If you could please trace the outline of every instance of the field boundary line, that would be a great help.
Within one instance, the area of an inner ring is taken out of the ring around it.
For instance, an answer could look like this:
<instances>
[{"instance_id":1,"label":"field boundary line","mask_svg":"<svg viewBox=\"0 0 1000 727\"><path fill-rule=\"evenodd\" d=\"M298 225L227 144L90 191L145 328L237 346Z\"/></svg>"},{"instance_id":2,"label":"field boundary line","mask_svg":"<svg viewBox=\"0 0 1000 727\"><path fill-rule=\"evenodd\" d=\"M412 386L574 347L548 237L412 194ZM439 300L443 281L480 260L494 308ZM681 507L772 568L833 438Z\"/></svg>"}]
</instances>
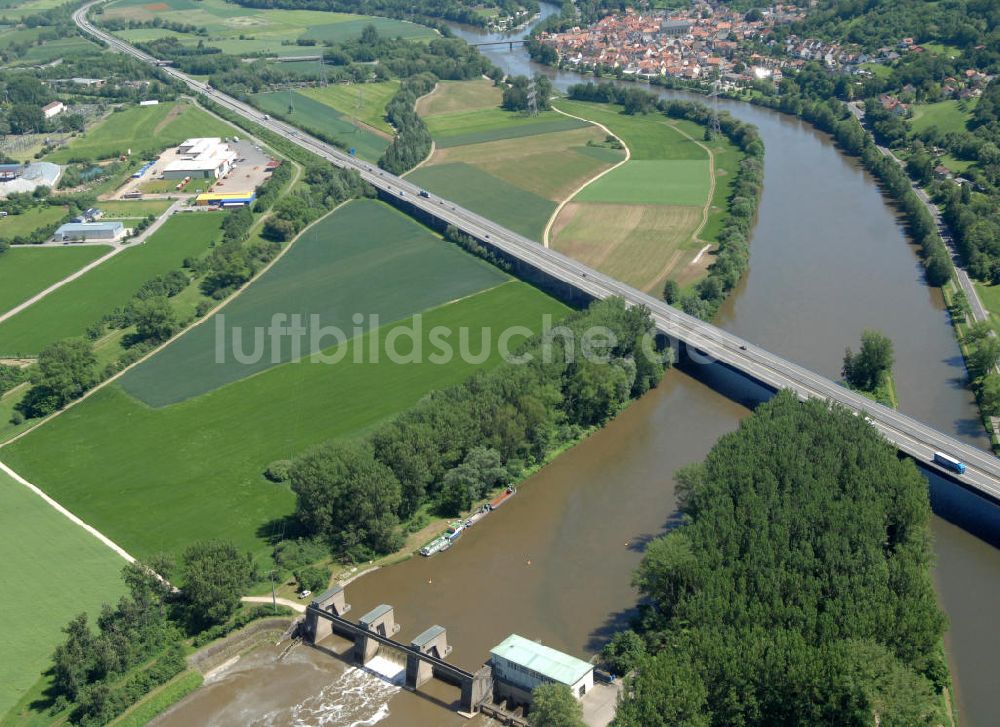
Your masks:
<instances>
[{"instance_id":1,"label":"field boundary line","mask_svg":"<svg viewBox=\"0 0 1000 727\"><path fill-rule=\"evenodd\" d=\"M127 246L113 245L108 252L87 264L83 267L51 285L15 307L0 315L0 324L67 284L77 279L102 263L128 248Z\"/></svg>"},{"instance_id":2,"label":"field boundary line","mask_svg":"<svg viewBox=\"0 0 1000 727\"><path fill-rule=\"evenodd\" d=\"M75 524L79 526L95 537L129 563L133 563L137 560L120 546L93 526L85 522L35 485L24 478L0 460L0 470L41 498L54 509Z\"/></svg>"},{"instance_id":3,"label":"field boundary line","mask_svg":"<svg viewBox=\"0 0 1000 727\"><path fill-rule=\"evenodd\" d=\"M716 186L715 159L714 154L710 148L690 135L673 123L667 124L678 133L703 149L708 155L710 178L710 184L705 204L702 209L702 218L700 224L691 234L691 241L700 243L704 242L708 243L684 267L687 268L697 263L703 255L707 251L715 244L700 238L700 234L707 224ZM676 260L672 258L646 285L642 290L651 290L663 278L670 275L676 264Z\"/></svg>"},{"instance_id":4,"label":"field boundary line","mask_svg":"<svg viewBox=\"0 0 1000 727\"><path fill-rule=\"evenodd\" d=\"M702 142L699 141L674 124L670 124L674 129L683 136L705 150L708 156L710 176L710 185L706 201L703 210L702 222L699 226L692 234L692 240L702 242L707 242L699 237L707 222L716 186L716 180L715 159L713 151Z\"/></svg>"},{"instance_id":5,"label":"field boundary line","mask_svg":"<svg viewBox=\"0 0 1000 727\"><path fill-rule=\"evenodd\" d=\"M625 158L619 162L591 178L585 182L568 196L561 201L550 217L544 229L542 243L545 248L550 247L549 234L556 219L564 207L568 203L585 188L605 175L629 161L631 157L631 152L628 146L620 136L611 132L609 128L598 122L568 113L552 106L554 111L565 116L587 122L604 130L608 135L613 136L621 143L625 151Z\"/></svg>"},{"instance_id":6,"label":"field boundary line","mask_svg":"<svg viewBox=\"0 0 1000 727\"><path fill-rule=\"evenodd\" d=\"M245 290L262 276L285 255L307 230L344 205L356 199L352 197L339 204L328 212L302 229L278 254L230 296L211 309L200 319L183 329L136 361L98 384L78 398L66 404L66 406L41 419L35 424L0 444L0 449L17 441L53 419L77 405L115 381L136 366L144 362L181 337L198 326L202 325L221 309L240 296Z\"/></svg>"},{"instance_id":7,"label":"field boundary line","mask_svg":"<svg viewBox=\"0 0 1000 727\"><path fill-rule=\"evenodd\" d=\"M436 142L432 137L430 150L426 157L411 169L403 173L400 177L405 177L425 165L434 156L436 149ZM430 97L440 88L440 81L438 81L430 91L416 99L414 103L414 113L419 116L418 108L422 100Z\"/></svg>"}]
</instances>

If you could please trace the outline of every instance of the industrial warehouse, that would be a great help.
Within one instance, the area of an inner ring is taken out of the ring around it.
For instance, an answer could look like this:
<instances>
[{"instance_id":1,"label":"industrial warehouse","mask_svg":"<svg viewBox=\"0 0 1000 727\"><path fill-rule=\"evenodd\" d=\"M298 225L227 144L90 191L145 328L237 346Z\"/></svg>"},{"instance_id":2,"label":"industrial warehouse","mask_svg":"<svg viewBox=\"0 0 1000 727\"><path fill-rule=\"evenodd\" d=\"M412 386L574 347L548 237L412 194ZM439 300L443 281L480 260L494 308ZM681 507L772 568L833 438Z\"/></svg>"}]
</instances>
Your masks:
<instances>
[{"instance_id":1,"label":"industrial warehouse","mask_svg":"<svg viewBox=\"0 0 1000 727\"><path fill-rule=\"evenodd\" d=\"M208 179L218 179L226 175L232 168L237 155L222 138L189 138L177 147L175 160L170 162L162 171L162 178L167 179L201 178Z\"/></svg>"},{"instance_id":2,"label":"industrial warehouse","mask_svg":"<svg viewBox=\"0 0 1000 727\"><path fill-rule=\"evenodd\" d=\"M126 231L121 221L110 221L106 222L91 222L67 223L60 226L53 235L53 242L88 242L92 241L111 242L118 240L125 235Z\"/></svg>"}]
</instances>

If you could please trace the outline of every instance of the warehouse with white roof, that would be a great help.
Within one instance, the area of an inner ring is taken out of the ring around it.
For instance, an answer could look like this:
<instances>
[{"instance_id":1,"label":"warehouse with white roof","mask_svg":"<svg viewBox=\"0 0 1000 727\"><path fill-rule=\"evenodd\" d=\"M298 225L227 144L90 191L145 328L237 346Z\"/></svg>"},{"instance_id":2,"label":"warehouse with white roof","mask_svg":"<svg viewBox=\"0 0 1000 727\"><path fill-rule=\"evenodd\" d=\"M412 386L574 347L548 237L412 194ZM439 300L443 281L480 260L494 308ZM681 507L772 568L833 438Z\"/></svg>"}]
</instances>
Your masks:
<instances>
[{"instance_id":1,"label":"warehouse with white roof","mask_svg":"<svg viewBox=\"0 0 1000 727\"><path fill-rule=\"evenodd\" d=\"M176 159L167 164L162 173L163 178L168 179L198 178L217 179L224 176L231 170L237 155L220 137L187 139L177 147Z\"/></svg>"},{"instance_id":2,"label":"warehouse with white roof","mask_svg":"<svg viewBox=\"0 0 1000 727\"><path fill-rule=\"evenodd\" d=\"M512 634L500 644L492 649L489 663L494 680L495 698L500 699L510 699L518 703L530 704L532 690L540 684L554 682L567 685L575 697L580 699L593 688L593 665L585 661L517 635Z\"/></svg>"}]
</instances>

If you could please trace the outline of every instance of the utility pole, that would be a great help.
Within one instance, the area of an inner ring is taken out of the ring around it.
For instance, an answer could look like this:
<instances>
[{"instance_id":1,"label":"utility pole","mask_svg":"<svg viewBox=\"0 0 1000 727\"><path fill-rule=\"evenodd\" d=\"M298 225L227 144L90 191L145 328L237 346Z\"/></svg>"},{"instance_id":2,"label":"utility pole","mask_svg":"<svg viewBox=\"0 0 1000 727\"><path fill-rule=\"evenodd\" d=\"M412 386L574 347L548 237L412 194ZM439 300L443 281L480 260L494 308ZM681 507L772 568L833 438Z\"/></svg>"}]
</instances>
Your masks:
<instances>
[{"instance_id":1,"label":"utility pole","mask_svg":"<svg viewBox=\"0 0 1000 727\"><path fill-rule=\"evenodd\" d=\"M527 96L529 116L538 116L537 88L536 88L535 79L532 77L528 85Z\"/></svg>"}]
</instances>

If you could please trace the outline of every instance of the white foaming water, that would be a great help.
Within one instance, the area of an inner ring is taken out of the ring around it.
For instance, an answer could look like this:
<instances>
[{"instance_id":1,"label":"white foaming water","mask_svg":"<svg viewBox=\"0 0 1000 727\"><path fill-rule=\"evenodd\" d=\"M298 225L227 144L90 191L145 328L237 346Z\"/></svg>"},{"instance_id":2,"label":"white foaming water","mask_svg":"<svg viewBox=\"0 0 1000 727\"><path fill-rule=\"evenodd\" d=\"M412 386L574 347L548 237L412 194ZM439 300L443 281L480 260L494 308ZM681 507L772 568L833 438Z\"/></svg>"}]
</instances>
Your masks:
<instances>
[{"instance_id":1,"label":"white foaming water","mask_svg":"<svg viewBox=\"0 0 1000 727\"><path fill-rule=\"evenodd\" d=\"M260 727L276 727L290 725L297 727L368 727L384 720L389 714L388 702L401 688L405 674L405 667L381 656L375 656L364 668L350 667L337 680L325 687L318 693L291 707L273 711L256 720L253 724Z\"/></svg>"}]
</instances>

